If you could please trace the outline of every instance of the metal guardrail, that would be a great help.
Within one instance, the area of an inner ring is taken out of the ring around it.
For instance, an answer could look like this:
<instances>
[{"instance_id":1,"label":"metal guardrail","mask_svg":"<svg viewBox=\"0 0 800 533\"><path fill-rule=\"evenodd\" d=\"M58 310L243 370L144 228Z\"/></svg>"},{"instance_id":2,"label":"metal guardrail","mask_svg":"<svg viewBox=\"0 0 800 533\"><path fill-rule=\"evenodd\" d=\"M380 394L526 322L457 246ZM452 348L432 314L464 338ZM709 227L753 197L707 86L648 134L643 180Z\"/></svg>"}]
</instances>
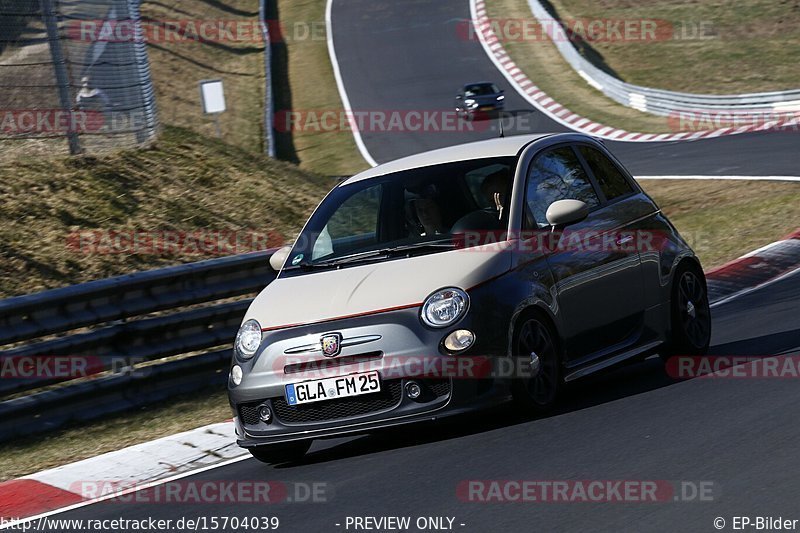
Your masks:
<instances>
[{"instance_id":1,"label":"metal guardrail","mask_svg":"<svg viewBox=\"0 0 800 533\"><path fill-rule=\"evenodd\" d=\"M38 393L0 403L0 441L58 429L68 424L92 421L102 417L165 401L174 396L193 392L211 386L224 384L227 379L226 367L230 359L230 349L225 349L182 360L166 363L149 368L145 371L111 375L71 386Z\"/></svg>"},{"instance_id":2,"label":"metal guardrail","mask_svg":"<svg viewBox=\"0 0 800 533\"><path fill-rule=\"evenodd\" d=\"M667 116L680 112L724 111L731 112L768 113L782 113L800 110L800 89L784 91L745 94L715 95L675 92L645 87L626 83L597 67L580 54L569 39L553 38L552 30L546 32L562 56L589 84L620 104L645 112L661 116ZM528 0L531 11L544 28L550 28L560 23L539 0ZM562 25L561 35L568 34Z\"/></svg>"},{"instance_id":3,"label":"metal guardrail","mask_svg":"<svg viewBox=\"0 0 800 533\"><path fill-rule=\"evenodd\" d=\"M242 295L262 287L274 279L274 273L267 262L273 251L269 250L187 264L115 277L8 299L0 300L0 346L51 334L173 308Z\"/></svg>"},{"instance_id":4,"label":"metal guardrail","mask_svg":"<svg viewBox=\"0 0 800 533\"><path fill-rule=\"evenodd\" d=\"M0 346L19 345L0 351L0 362L66 356L95 362L91 377L68 381L74 376L61 376L22 378L3 375L0 383L0 416L0 441L56 428L71 421L86 421L135 406L157 403L174 394L188 392L224 382L232 341L251 299L246 299L214 304L212 302L255 293L277 277L268 261L274 249L116 277L0 301ZM94 374L110 370L115 371L99 378ZM43 387L59 383L54 389L42 391Z\"/></svg>"}]
</instances>

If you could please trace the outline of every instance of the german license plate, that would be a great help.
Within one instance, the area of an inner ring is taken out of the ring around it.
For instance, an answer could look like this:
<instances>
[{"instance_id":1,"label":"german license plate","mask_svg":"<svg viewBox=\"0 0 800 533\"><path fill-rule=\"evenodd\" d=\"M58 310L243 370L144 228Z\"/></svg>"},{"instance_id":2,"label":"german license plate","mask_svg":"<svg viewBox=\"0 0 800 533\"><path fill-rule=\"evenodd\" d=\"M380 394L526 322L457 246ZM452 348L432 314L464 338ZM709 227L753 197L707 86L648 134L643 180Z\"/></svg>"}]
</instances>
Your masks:
<instances>
[{"instance_id":1,"label":"german license plate","mask_svg":"<svg viewBox=\"0 0 800 533\"><path fill-rule=\"evenodd\" d=\"M353 374L345 376L328 378L285 385L285 392L286 400L289 405L294 405L354 396L376 392L380 391L380 380L377 370L367 373Z\"/></svg>"}]
</instances>

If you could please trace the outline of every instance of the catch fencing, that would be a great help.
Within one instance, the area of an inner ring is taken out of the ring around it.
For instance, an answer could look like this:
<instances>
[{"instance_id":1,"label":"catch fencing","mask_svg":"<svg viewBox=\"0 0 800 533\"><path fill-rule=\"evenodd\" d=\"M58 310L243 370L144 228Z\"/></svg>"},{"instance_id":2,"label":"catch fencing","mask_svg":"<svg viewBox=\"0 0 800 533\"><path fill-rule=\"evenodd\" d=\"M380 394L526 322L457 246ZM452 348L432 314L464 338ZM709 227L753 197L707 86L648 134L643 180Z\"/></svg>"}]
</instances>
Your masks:
<instances>
[{"instance_id":1,"label":"catch fencing","mask_svg":"<svg viewBox=\"0 0 800 533\"><path fill-rule=\"evenodd\" d=\"M0 149L35 152L35 147L42 147L47 153L68 148L70 153L100 153L114 149L139 147L149 144L157 134L158 122L153 84L151 78L145 40L141 35L140 0L0 0ZM135 38L121 40L111 37L123 25Z\"/></svg>"}]
</instances>

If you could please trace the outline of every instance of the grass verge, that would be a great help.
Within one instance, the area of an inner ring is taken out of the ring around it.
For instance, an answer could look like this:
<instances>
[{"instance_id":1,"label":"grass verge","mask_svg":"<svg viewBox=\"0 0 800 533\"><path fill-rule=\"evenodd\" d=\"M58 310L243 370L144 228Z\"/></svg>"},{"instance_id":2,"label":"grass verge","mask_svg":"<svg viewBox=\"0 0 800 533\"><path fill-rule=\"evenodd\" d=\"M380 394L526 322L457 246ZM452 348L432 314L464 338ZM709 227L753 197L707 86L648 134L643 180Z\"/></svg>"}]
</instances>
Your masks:
<instances>
[{"instance_id":1,"label":"grass verge","mask_svg":"<svg viewBox=\"0 0 800 533\"><path fill-rule=\"evenodd\" d=\"M273 67L277 85L275 92L276 116L289 111L303 113L309 111L338 111L343 109L334 76L327 45L325 19L326 0L278 0L270 17L280 21L284 36L281 42L273 43ZM357 149L351 131L345 130L315 132L313 123L306 125L303 131L279 132L276 139L279 157L297 163L301 168L325 175L351 175L369 167Z\"/></svg>"},{"instance_id":2,"label":"grass verge","mask_svg":"<svg viewBox=\"0 0 800 533\"><path fill-rule=\"evenodd\" d=\"M95 456L202 426L223 421L231 417L231 413L224 390L215 389L174 399L163 406L148 407L101 421L79 425L40 436L28 437L20 441L10 441L0 445L0 482Z\"/></svg>"},{"instance_id":3,"label":"grass verge","mask_svg":"<svg viewBox=\"0 0 800 533\"><path fill-rule=\"evenodd\" d=\"M0 297L8 297L128 273L278 245L298 231L319 200L333 185L330 179L305 172L290 164L274 160L182 128L167 127L153 149L124 151L103 157L49 158L31 157L0 163L0 175L15 176L0 183ZM123 237L135 232L151 239L158 245L174 235L183 244L162 250L145 245L137 247ZM215 231L241 240L224 240L234 248L202 242Z\"/></svg>"},{"instance_id":4,"label":"grass verge","mask_svg":"<svg viewBox=\"0 0 800 533\"><path fill-rule=\"evenodd\" d=\"M640 112L617 103L589 85L562 57L551 41L546 38L505 42L503 45L513 60L532 82L556 101L573 112L599 123L633 132L656 133L663 133L671 131L666 117L659 117ZM487 0L488 16L493 19L521 19L530 20L532 16L527 0Z\"/></svg>"},{"instance_id":5,"label":"grass verge","mask_svg":"<svg viewBox=\"0 0 800 533\"><path fill-rule=\"evenodd\" d=\"M203 114L198 83L202 80L221 79L224 84L227 109L219 118L222 138L230 144L252 152L263 151L265 75L264 68L264 44L257 37L251 40L238 39L199 41L183 40L160 42L148 41L148 53L161 123L190 128L206 136L216 136L213 118ZM252 23L258 21L259 0L226 0L222 3L202 0L182 0L178 2L163 2L152 0L143 0L141 10L144 21L218 21Z\"/></svg>"},{"instance_id":6,"label":"grass verge","mask_svg":"<svg viewBox=\"0 0 800 533\"><path fill-rule=\"evenodd\" d=\"M770 0L675 0L668 2L632 2L628 0L549 0L560 20L590 19L632 20L657 19L657 27L665 30L663 36L641 41L633 40L597 41L591 44L592 52L623 80L630 83L667 90L711 94L726 94L796 89L800 87L800 72L795 65L800 51L800 3Z\"/></svg>"},{"instance_id":7,"label":"grass verge","mask_svg":"<svg viewBox=\"0 0 800 533\"><path fill-rule=\"evenodd\" d=\"M750 181L642 180L641 185L656 201L680 232L692 245L706 269L723 264L753 250L782 238L800 227L800 183Z\"/></svg>"}]
</instances>

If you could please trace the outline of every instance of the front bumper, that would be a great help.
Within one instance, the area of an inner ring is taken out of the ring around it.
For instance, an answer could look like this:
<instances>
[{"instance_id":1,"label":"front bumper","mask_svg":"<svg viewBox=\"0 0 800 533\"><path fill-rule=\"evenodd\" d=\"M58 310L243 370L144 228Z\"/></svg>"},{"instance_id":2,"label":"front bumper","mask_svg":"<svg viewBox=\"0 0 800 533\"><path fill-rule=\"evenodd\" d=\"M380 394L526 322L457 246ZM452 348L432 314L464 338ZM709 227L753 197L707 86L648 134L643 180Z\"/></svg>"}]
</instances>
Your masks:
<instances>
[{"instance_id":1,"label":"front bumper","mask_svg":"<svg viewBox=\"0 0 800 533\"><path fill-rule=\"evenodd\" d=\"M508 381L494 378L483 364L502 353L502 348L492 347L492 337L479 331L466 317L453 327L441 329L427 328L419 322L417 307L373 315L285 329L265 334L261 352L249 363L238 362L245 372L240 386L229 385L229 395L240 447L247 447L312 438L324 438L364 432L405 423L428 421L493 405L509 399ZM284 391L287 384L375 370L381 375L381 392L292 406L286 403ZM320 351L296 352L300 348L312 346L324 333L340 332L343 339L373 339L353 345L343 345L341 354L334 358L325 358ZM470 328L476 333L476 343L462 355L449 355L441 346L442 339L453 329ZM405 392L405 386L411 380L418 381L424 392L418 399L410 399ZM258 408L266 405L273 413L268 424L258 417Z\"/></svg>"},{"instance_id":2,"label":"front bumper","mask_svg":"<svg viewBox=\"0 0 800 533\"><path fill-rule=\"evenodd\" d=\"M505 106L503 101L498 102L481 104L477 106L471 107L460 105L462 106L456 106L456 111L458 112L471 114L484 113L500 112L504 110Z\"/></svg>"}]
</instances>

